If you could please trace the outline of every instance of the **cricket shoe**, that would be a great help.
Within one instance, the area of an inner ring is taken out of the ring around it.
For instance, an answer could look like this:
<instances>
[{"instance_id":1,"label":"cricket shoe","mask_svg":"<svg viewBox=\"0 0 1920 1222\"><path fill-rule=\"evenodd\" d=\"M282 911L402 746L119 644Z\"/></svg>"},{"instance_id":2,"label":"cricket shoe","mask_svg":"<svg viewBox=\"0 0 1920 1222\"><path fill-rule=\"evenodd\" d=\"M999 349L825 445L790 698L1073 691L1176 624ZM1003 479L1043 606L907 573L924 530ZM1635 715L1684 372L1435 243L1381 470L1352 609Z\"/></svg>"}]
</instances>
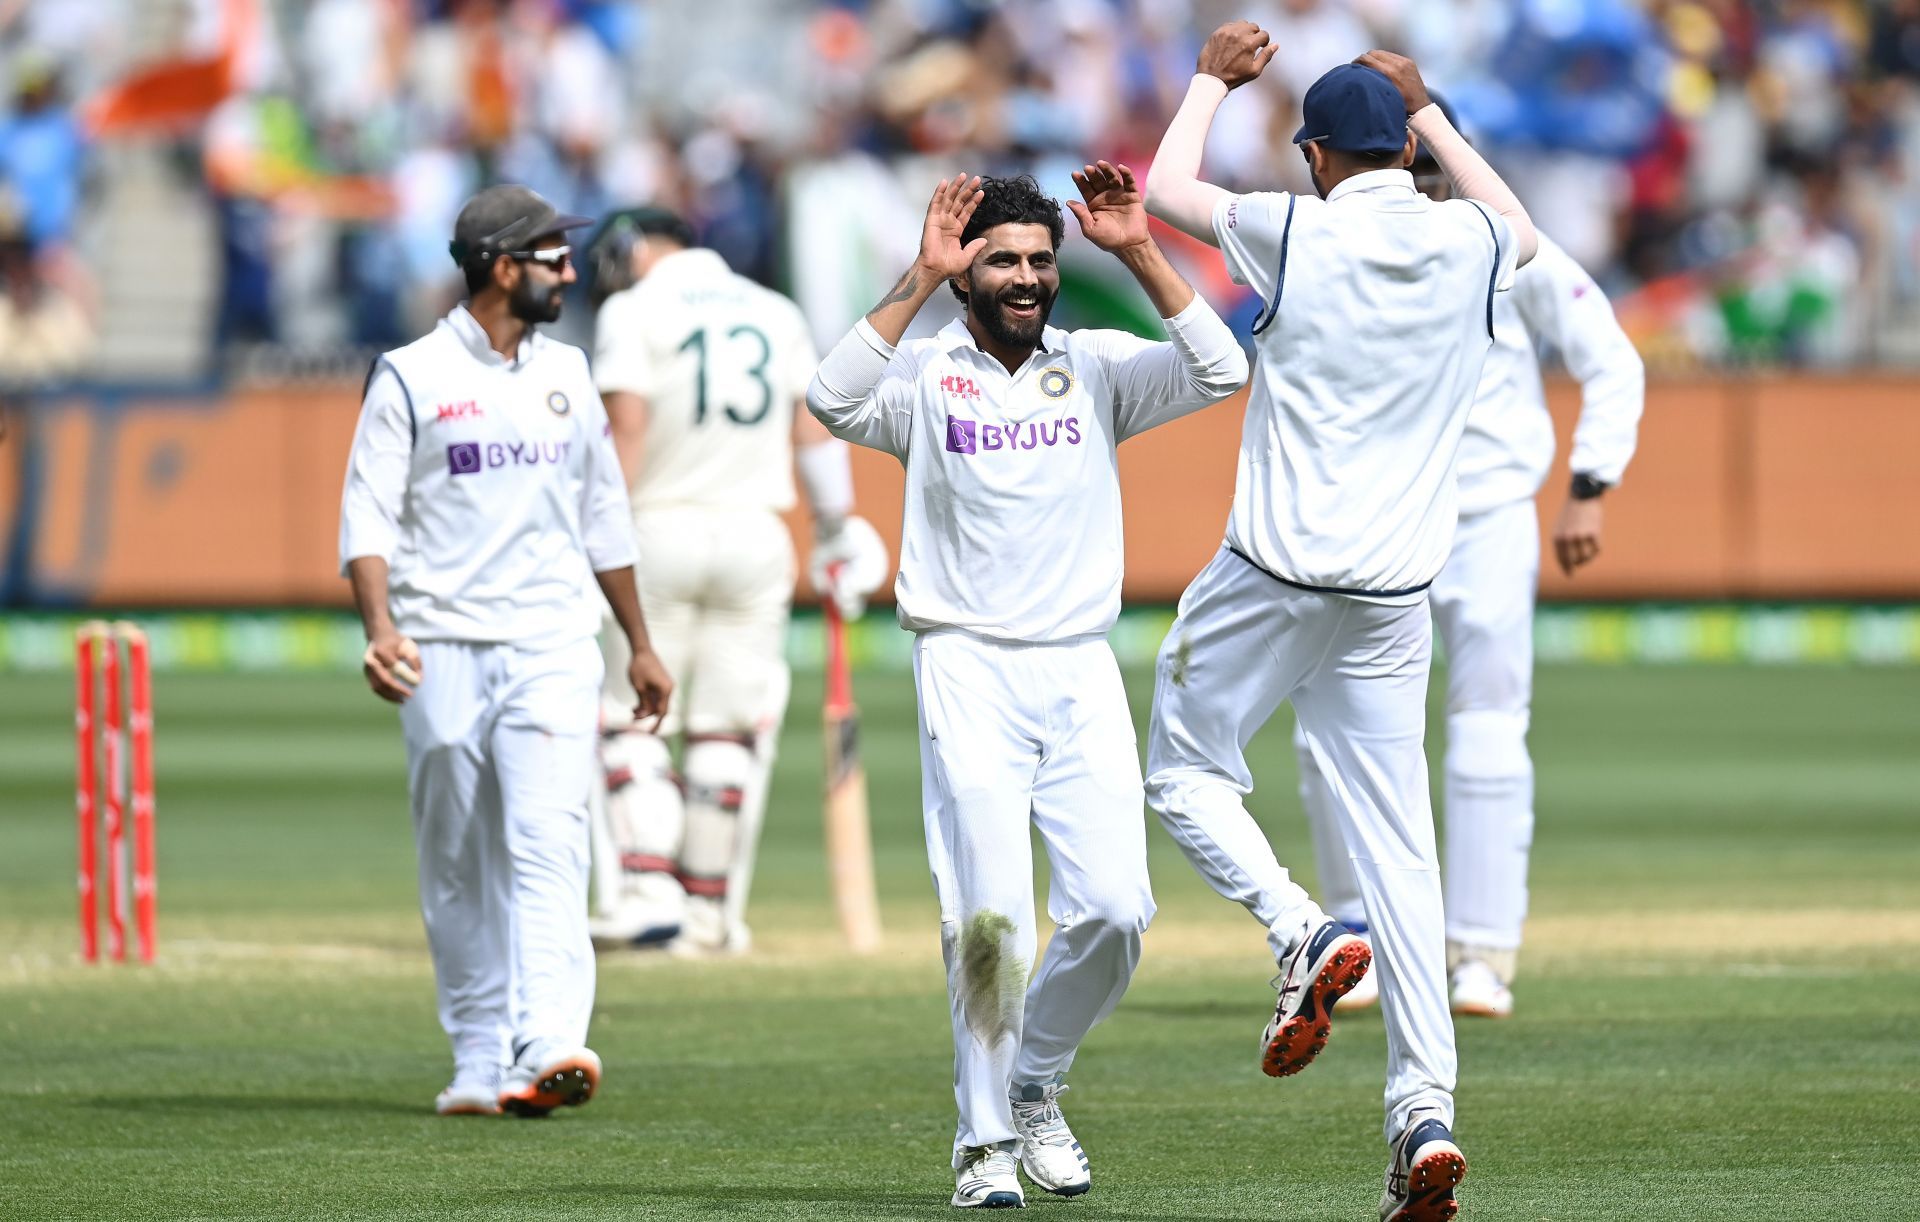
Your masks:
<instances>
[{"instance_id":1,"label":"cricket shoe","mask_svg":"<svg viewBox=\"0 0 1920 1222\"><path fill-rule=\"evenodd\" d=\"M1437 1117L1416 1115L1394 1146L1393 1157L1385 1175L1385 1189L1380 1208L1381 1222L1447 1222L1459 1213L1454 1190L1466 1174L1466 1162L1447 1125Z\"/></svg>"},{"instance_id":2,"label":"cricket shoe","mask_svg":"<svg viewBox=\"0 0 1920 1222\"><path fill-rule=\"evenodd\" d=\"M500 1073L497 1067L489 1066L484 1069L458 1069L453 1080L436 1098L436 1112L441 1116L462 1115L498 1115L502 1113L499 1100L500 1088Z\"/></svg>"},{"instance_id":3,"label":"cricket shoe","mask_svg":"<svg viewBox=\"0 0 1920 1222\"><path fill-rule=\"evenodd\" d=\"M1302 1071L1320 1052L1328 1041L1333 1005L1366 976L1372 955L1366 942L1330 918L1313 930L1289 956L1274 984L1278 992L1274 1015L1262 1034L1261 1068L1268 1076L1285 1077Z\"/></svg>"},{"instance_id":4,"label":"cricket shoe","mask_svg":"<svg viewBox=\"0 0 1920 1222\"><path fill-rule=\"evenodd\" d=\"M1023 1208L1025 1203L1017 1174L1015 1156L1011 1151L1000 1147L972 1147L963 1151L963 1162L956 1172L956 1188L950 1204L958 1208Z\"/></svg>"},{"instance_id":5,"label":"cricket shoe","mask_svg":"<svg viewBox=\"0 0 1920 1222\"><path fill-rule=\"evenodd\" d=\"M1087 1156L1066 1123L1058 1103L1058 1096L1069 1088L1061 1083L1043 1085L1029 1084L1017 1087L1010 1101L1013 1124L1019 1139L1019 1161L1033 1185L1055 1195L1072 1198L1090 1190L1090 1170Z\"/></svg>"},{"instance_id":6,"label":"cricket shoe","mask_svg":"<svg viewBox=\"0 0 1920 1222\"><path fill-rule=\"evenodd\" d=\"M595 1095L602 1073L601 1060L592 1050L580 1045L565 1045L556 1041L536 1040L520 1048L504 1075L497 1103L503 1111L527 1118L544 1117L558 1107L584 1105Z\"/></svg>"},{"instance_id":7,"label":"cricket shoe","mask_svg":"<svg viewBox=\"0 0 1920 1222\"><path fill-rule=\"evenodd\" d=\"M1465 959L1455 968L1450 982L1451 1010L1454 1015L1505 1018L1511 1016L1513 1008L1512 991L1501 980L1493 967L1478 959Z\"/></svg>"},{"instance_id":8,"label":"cricket shoe","mask_svg":"<svg viewBox=\"0 0 1920 1222\"><path fill-rule=\"evenodd\" d=\"M683 925L678 936L669 943L667 949L676 957L696 959L738 956L751 950L751 932L744 924L729 921L724 901L702 896L689 896L686 902Z\"/></svg>"}]
</instances>

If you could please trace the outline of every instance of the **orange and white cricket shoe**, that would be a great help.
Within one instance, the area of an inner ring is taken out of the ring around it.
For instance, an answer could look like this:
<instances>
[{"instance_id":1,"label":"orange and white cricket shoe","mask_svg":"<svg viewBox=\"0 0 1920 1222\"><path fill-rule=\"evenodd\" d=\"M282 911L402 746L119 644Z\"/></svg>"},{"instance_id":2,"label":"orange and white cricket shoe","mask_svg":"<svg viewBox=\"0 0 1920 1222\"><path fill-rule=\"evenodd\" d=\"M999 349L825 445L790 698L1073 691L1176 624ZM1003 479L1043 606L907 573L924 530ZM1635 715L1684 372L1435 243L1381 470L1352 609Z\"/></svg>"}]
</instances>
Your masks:
<instances>
[{"instance_id":1,"label":"orange and white cricket shoe","mask_svg":"<svg viewBox=\"0 0 1920 1222\"><path fill-rule=\"evenodd\" d=\"M436 1111L441 1116L464 1115L500 1115L500 1074L497 1068L489 1067L482 1071L463 1069L457 1071L453 1081L436 1097Z\"/></svg>"},{"instance_id":2,"label":"orange and white cricket shoe","mask_svg":"<svg viewBox=\"0 0 1920 1222\"><path fill-rule=\"evenodd\" d=\"M602 1063L597 1054L583 1045L564 1045L553 1041L539 1040L522 1047L504 1074L497 1098L498 1108L513 1115L530 1118L544 1117L557 1108L583 1105L592 1099L598 1088L602 1073Z\"/></svg>"},{"instance_id":3,"label":"orange and white cricket shoe","mask_svg":"<svg viewBox=\"0 0 1920 1222\"><path fill-rule=\"evenodd\" d=\"M1417 1114L1393 1146L1393 1156L1385 1176L1385 1188L1380 1207L1381 1222L1450 1222L1460 1212L1454 1191L1466 1174L1467 1164L1446 1123L1433 1113Z\"/></svg>"},{"instance_id":4,"label":"orange and white cricket shoe","mask_svg":"<svg viewBox=\"0 0 1920 1222\"><path fill-rule=\"evenodd\" d=\"M1321 1052L1329 1037L1333 1008L1367 973L1372 960L1369 944L1336 921L1326 920L1306 937L1282 965L1280 975L1273 981L1278 993L1273 1017L1267 1024L1261 1036L1261 1069L1270 1077L1290 1076L1305 1068Z\"/></svg>"}]
</instances>

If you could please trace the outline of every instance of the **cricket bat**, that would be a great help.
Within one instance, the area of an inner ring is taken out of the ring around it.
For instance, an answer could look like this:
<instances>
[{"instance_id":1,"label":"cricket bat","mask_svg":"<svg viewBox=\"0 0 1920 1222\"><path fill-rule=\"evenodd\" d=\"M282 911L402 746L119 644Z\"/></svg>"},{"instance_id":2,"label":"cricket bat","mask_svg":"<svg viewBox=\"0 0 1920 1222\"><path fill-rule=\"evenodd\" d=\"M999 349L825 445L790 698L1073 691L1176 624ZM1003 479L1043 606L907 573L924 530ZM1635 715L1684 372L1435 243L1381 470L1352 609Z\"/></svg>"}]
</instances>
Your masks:
<instances>
[{"instance_id":1,"label":"cricket bat","mask_svg":"<svg viewBox=\"0 0 1920 1222\"><path fill-rule=\"evenodd\" d=\"M881 929L874 878L866 778L859 754L858 711L854 703L846 641L846 625L831 595L822 599L827 635L826 677L823 722L825 737L825 841L832 891L841 929L852 951L865 955L880 948Z\"/></svg>"}]
</instances>

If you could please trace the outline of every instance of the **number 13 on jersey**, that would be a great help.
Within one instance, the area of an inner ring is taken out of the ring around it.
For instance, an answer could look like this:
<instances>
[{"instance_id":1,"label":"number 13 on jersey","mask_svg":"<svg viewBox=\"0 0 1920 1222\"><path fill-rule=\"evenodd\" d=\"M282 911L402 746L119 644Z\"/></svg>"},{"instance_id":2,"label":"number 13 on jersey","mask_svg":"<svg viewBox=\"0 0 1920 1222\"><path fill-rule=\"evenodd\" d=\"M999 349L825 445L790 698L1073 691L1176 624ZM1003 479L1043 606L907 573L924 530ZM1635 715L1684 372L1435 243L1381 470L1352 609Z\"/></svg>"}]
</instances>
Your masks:
<instances>
[{"instance_id":1,"label":"number 13 on jersey","mask_svg":"<svg viewBox=\"0 0 1920 1222\"><path fill-rule=\"evenodd\" d=\"M709 419L711 397L718 397L720 414L736 425L749 426L759 424L769 416L776 395L768 372L773 353L769 339L760 328L742 323L726 330L717 342L710 337L714 329L703 327L694 331L679 345L678 352L694 351L699 365L696 383L694 423L703 425ZM719 370L741 372L750 383L723 386L719 395L710 396L710 384ZM732 395L738 391L745 402L735 402Z\"/></svg>"}]
</instances>

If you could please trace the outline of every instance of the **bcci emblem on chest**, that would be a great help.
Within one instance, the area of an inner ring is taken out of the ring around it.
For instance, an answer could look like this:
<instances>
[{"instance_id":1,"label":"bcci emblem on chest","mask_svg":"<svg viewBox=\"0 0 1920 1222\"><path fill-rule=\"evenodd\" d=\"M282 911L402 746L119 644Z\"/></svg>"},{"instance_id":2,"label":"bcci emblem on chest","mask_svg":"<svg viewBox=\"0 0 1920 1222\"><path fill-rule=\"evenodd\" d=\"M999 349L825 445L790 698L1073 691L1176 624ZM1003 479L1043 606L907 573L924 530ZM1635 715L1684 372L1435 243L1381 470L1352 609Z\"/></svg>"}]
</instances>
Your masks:
<instances>
[{"instance_id":1,"label":"bcci emblem on chest","mask_svg":"<svg viewBox=\"0 0 1920 1222\"><path fill-rule=\"evenodd\" d=\"M1051 367L1041 373L1038 380L1038 385L1042 394L1049 399L1056 400L1063 399L1071 392L1073 385L1072 375L1067 371L1059 367Z\"/></svg>"},{"instance_id":2,"label":"bcci emblem on chest","mask_svg":"<svg viewBox=\"0 0 1920 1222\"><path fill-rule=\"evenodd\" d=\"M559 391L553 391L547 398L547 405L552 412L560 416L567 416L571 409L570 401L566 395Z\"/></svg>"}]
</instances>

